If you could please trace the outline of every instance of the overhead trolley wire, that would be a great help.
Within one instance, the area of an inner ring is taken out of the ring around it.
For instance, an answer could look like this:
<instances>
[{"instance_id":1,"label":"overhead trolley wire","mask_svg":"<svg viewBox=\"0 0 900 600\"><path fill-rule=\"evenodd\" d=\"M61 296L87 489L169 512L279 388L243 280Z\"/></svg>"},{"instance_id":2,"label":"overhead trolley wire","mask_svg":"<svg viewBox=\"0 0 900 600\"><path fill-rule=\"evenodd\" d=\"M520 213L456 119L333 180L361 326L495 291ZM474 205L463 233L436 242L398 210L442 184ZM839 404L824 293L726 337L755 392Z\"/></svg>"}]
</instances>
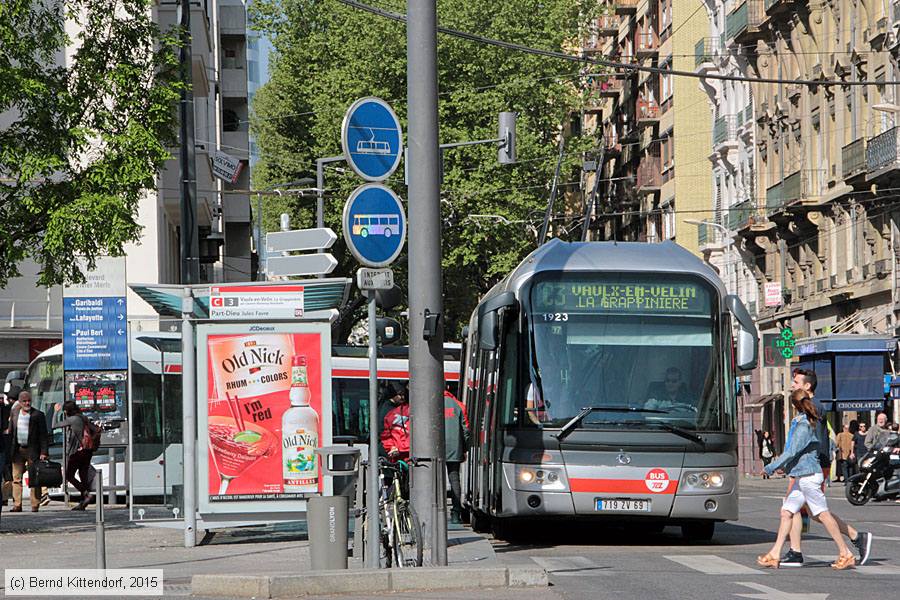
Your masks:
<instances>
[{"instance_id":1,"label":"overhead trolley wire","mask_svg":"<svg viewBox=\"0 0 900 600\"><path fill-rule=\"evenodd\" d=\"M556 51L540 49L495 39L444 27L438 26L437 31L443 34L483 44L540 56L585 64L589 64L629 71L635 71L711 80L734 81L754 83L795 84L811 86L872 86L899 85L900 81L893 80L875 81L870 80L852 81L823 79L819 80L787 79L759 77L755 78L717 74L701 74L690 71L677 70L619 62L603 59L590 58ZM389 19L400 22L406 22L406 15L379 8L353 0L337 0L342 4Z\"/></svg>"}]
</instances>

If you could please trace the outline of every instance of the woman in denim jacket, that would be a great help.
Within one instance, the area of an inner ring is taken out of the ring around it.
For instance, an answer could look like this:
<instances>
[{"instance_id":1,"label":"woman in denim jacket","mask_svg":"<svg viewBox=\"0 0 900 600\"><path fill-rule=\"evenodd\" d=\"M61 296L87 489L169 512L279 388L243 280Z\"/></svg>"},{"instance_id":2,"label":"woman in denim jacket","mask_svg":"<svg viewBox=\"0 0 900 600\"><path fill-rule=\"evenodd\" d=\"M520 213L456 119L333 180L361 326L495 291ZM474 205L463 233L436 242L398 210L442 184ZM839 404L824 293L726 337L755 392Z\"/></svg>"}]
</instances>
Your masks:
<instances>
[{"instance_id":1,"label":"woman in denim jacket","mask_svg":"<svg viewBox=\"0 0 900 600\"><path fill-rule=\"evenodd\" d=\"M804 390L795 390L791 395L791 402L798 414L792 421L789 444L784 453L764 468L768 476L779 470L783 470L795 481L783 503L780 525L775 543L768 553L757 558L757 564L767 567L778 568L782 549L790 530L794 514L806 504L813 515L818 517L839 548L839 557L831 566L839 571L855 566L856 559L845 544L838 525L829 511L822 486L824 480L817 454L818 443L815 432L815 425L819 417L811 400Z\"/></svg>"}]
</instances>

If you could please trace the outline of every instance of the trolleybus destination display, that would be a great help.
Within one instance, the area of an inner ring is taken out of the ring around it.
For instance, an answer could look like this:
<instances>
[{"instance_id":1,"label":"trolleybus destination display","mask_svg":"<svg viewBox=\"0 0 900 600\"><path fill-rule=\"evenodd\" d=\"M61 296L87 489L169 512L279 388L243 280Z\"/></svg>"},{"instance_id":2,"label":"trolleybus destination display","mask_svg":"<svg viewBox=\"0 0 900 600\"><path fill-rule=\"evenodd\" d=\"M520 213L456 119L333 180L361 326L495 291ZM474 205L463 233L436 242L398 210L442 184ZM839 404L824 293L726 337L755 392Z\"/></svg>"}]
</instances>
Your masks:
<instances>
[{"instance_id":1,"label":"trolleybus destination display","mask_svg":"<svg viewBox=\"0 0 900 600\"><path fill-rule=\"evenodd\" d=\"M653 313L709 315L710 311L709 293L698 283L672 281L648 282L624 281L608 282L574 276L562 280L547 280L536 282L532 296L537 312L566 312Z\"/></svg>"}]
</instances>

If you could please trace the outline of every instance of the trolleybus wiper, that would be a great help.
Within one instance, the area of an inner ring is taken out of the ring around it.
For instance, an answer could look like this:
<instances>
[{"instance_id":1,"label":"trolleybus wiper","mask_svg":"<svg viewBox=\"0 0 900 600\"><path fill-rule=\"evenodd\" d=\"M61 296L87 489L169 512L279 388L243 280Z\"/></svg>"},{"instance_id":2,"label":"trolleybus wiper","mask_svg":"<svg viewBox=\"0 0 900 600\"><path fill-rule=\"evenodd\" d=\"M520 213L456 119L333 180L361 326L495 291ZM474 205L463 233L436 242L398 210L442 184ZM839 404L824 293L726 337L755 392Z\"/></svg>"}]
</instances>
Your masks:
<instances>
[{"instance_id":1,"label":"trolleybus wiper","mask_svg":"<svg viewBox=\"0 0 900 600\"><path fill-rule=\"evenodd\" d=\"M585 407L562 427L559 433L553 436L560 442L570 434L581 422L585 417L594 412L614 412L637 413L650 413L665 414L667 411L625 406L605 406L603 407Z\"/></svg>"},{"instance_id":2,"label":"trolleybus wiper","mask_svg":"<svg viewBox=\"0 0 900 600\"><path fill-rule=\"evenodd\" d=\"M704 448L706 447L706 442L700 435L692 433L686 430L668 423L660 422L648 422L647 425L654 426L689 440L696 442Z\"/></svg>"}]
</instances>

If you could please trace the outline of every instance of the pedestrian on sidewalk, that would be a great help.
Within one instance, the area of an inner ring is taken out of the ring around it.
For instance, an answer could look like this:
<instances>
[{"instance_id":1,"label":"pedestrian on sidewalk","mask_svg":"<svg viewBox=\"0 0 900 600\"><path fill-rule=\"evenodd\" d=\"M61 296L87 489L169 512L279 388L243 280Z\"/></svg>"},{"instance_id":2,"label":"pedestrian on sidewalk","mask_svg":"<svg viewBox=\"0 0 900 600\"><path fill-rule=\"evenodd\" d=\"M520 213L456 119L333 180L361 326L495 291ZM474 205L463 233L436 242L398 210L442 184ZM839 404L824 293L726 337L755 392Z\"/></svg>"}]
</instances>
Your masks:
<instances>
[{"instance_id":1,"label":"pedestrian on sidewalk","mask_svg":"<svg viewBox=\"0 0 900 600\"><path fill-rule=\"evenodd\" d=\"M6 491L7 479L11 480L11 476L7 478L7 466L9 465L8 452L9 441L8 440L9 420L11 407L4 392L0 398L0 514L2 514L2 507L6 505L7 500Z\"/></svg>"},{"instance_id":2,"label":"pedestrian on sidewalk","mask_svg":"<svg viewBox=\"0 0 900 600\"><path fill-rule=\"evenodd\" d=\"M838 467L839 481L845 482L849 479L852 464L855 460L855 456L853 450L853 434L851 433L849 424L843 425L841 433L837 434L836 439L837 448L836 453Z\"/></svg>"},{"instance_id":3,"label":"pedestrian on sidewalk","mask_svg":"<svg viewBox=\"0 0 900 600\"><path fill-rule=\"evenodd\" d=\"M882 447L891 431L887 428L887 415L883 412L879 412L876 416L876 421L869 431L866 435L865 446L867 450L876 450Z\"/></svg>"},{"instance_id":4,"label":"pedestrian on sidewalk","mask_svg":"<svg viewBox=\"0 0 900 600\"><path fill-rule=\"evenodd\" d=\"M411 442L410 433L410 425L408 395L408 388L403 388L399 396L395 398L396 402L392 401L394 405L385 415L383 423L383 428L380 435L382 445L389 459L393 461L400 460L409 460Z\"/></svg>"},{"instance_id":5,"label":"pedestrian on sidewalk","mask_svg":"<svg viewBox=\"0 0 900 600\"><path fill-rule=\"evenodd\" d=\"M757 558L759 566L778 568L781 562L781 550L792 528L794 516L805 504L813 515L823 524L837 546L839 554L837 559L831 566L838 571L855 567L856 559L843 540L839 526L829 511L823 488L824 478L818 458L818 440L814 429L819 417L809 395L803 390L794 390L791 395L791 402L798 414L791 422L791 439L784 453L765 467L768 475L783 468L791 478L792 486L788 495L784 500L781 512L781 520L775 543L768 553Z\"/></svg>"},{"instance_id":6,"label":"pedestrian on sidewalk","mask_svg":"<svg viewBox=\"0 0 900 600\"><path fill-rule=\"evenodd\" d=\"M461 464L466 460L467 450L470 443L470 430L465 408L459 400L449 391L445 389L443 398L444 403L445 458L451 494L451 524L462 524L461 486L460 477Z\"/></svg>"},{"instance_id":7,"label":"pedestrian on sidewalk","mask_svg":"<svg viewBox=\"0 0 900 600\"><path fill-rule=\"evenodd\" d=\"M74 401L69 400L58 406L53 418L53 429L64 428L64 450L66 457L66 468L65 477L66 481L74 486L81 493L81 501L72 510L83 511L95 497L91 492L96 471L91 464L91 459L94 451L90 443L85 447L85 432L90 437L92 433L88 420Z\"/></svg>"},{"instance_id":8,"label":"pedestrian on sidewalk","mask_svg":"<svg viewBox=\"0 0 900 600\"><path fill-rule=\"evenodd\" d=\"M759 446L759 455L764 467L763 474L762 473L763 479L770 479L769 475L765 471L765 467L771 463L775 455L775 449L770 432L767 430L762 432L757 431L758 442Z\"/></svg>"},{"instance_id":9,"label":"pedestrian on sidewalk","mask_svg":"<svg viewBox=\"0 0 900 600\"><path fill-rule=\"evenodd\" d=\"M867 449L865 446L865 440L867 433L867 425L864 421L858 424L858 430L854 435L854 452L857 462L863 458L867 454Z\"/></svg>"},{"instance_id":10,"label":"pedestrian on sidewalk","mask_svg":"<svg viewBox=\"0 0 900 600\"><path fill-rule=\"evenodd\" d=\"M21 512L23 492L22 482L26 468L30 468L37 460L46 460L49 455L49 437L47 429L46 417L42 411L32 407L32 398L30 392L23 391L19 393L17 405L12 409L10 416L10 453L13 469L13 497L14 505L10 512ZM35 481L30 481L31 490L30 499L32 512L38 512L41 499L41 488L34 486Z\"/></svg>"},{"instance_id":11,"label":"pedestrian on sidewalk","mask_svg":"<svg viewBox=\"0 0 900 600\"><path fill-rule=\"evenodd\" d=\"M830 453L831 441L824 420L825 411L823 405L814 396L817 385L817 376L814 371L806 369L794 369L792 381L792 391L802 391L808 396L817 414L822 416L813 426L817 442L816 454L823 474L822 491L824 495L826 481L830 475ZM803 567L803 558L801 550L803 532L808 531L809 523L808 508L804 505L799 512L794 514L790 534L790 549L780 560L780 566ZM871 548L872 537L870 533L857 531L831 512L831 514L841 533L849 539L858 552L858 564L863 565L867 562ZM787 493L788 497L796 485L794 478L789 478L789 487ZM793 423L787 435L789 444L794 428ZM800 513L806 514L806 523L802 518ZM819 521L818 517L813 516L814 520Z\"/></svg>"}]
</instances>

